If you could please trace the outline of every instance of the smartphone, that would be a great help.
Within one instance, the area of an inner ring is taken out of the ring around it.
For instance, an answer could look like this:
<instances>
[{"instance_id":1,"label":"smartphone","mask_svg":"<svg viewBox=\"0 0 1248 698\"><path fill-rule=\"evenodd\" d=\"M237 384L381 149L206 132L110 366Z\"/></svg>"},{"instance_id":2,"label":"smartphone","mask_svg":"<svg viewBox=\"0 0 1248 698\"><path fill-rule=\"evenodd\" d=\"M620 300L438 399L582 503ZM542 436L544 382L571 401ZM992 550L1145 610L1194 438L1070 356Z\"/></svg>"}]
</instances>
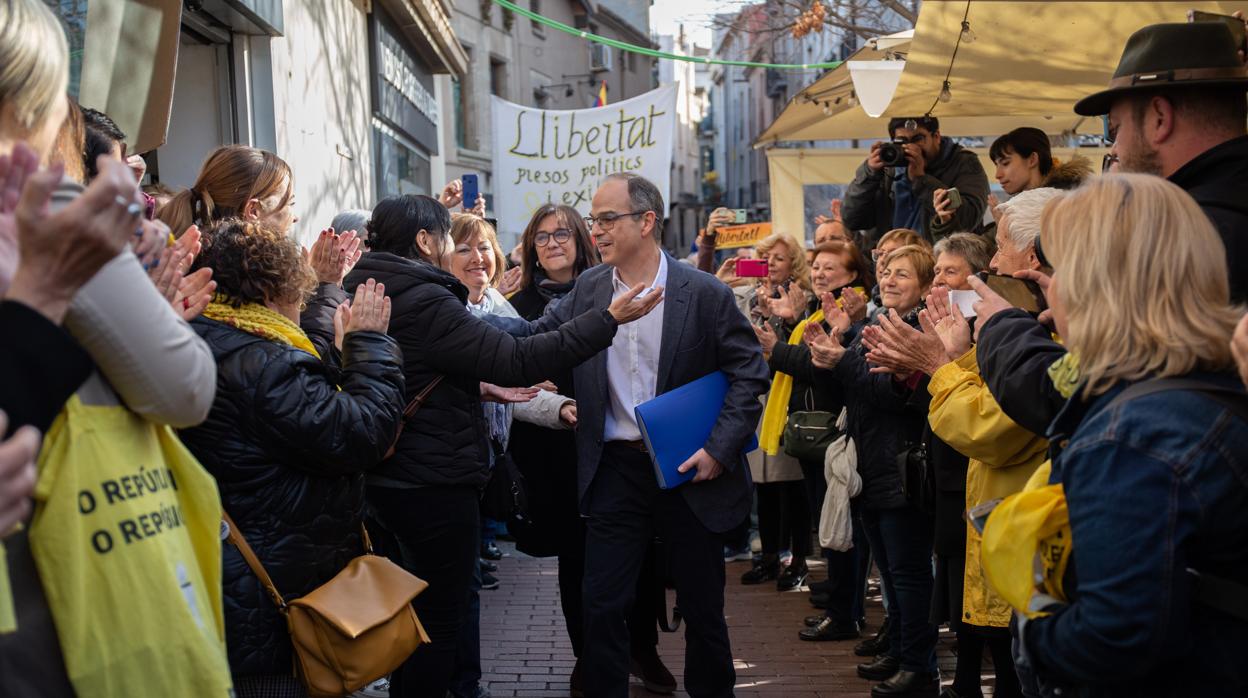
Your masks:
<instances>
[{"instance_id":1,"label":"smartphone","mask_svg":"<svg viewBox=\"0 0 1248 698\"><path fill-rule=\"evenodd\" d=\"M1248 51L1248 34L1244 21L1232 16L1195 10L1188 10L1188 22L1221 22L1227 25L1238 49L1242 51Z\"/></svg>"},{"instance_id":2,"label":"smartphone","mask_svg":"<svg viewBox=\"0 0 1248 698\"><path fill-rule=\"evenodd\" d=\"M978 533L982 534L987 521L992 511L1002 502L1002 498L996 498L971 508L965 512L966 519L970 524Z\"/></svg>"},{"instance_id":3,"label":"smartphone","mask_svg":"<svg viewBox=\"0 0 1248 698\"><path fill-rule=\"evenodd\" d=\"M1037 315L1048 307L1047 302L1040 287L1034 281L1007 276L981 272L977 276L990 288L1013 306L1024 310L1033 315Z\"/></svg>"},{"instance_id":4,"label":"smartphone","mask_svg":"<svg viewBox=\"0 0 1248 698\"><path fill-rule=\"evenodd\" d=\"M744 209L734 209L733 211L735 224L743 224L747 222L747 211Z\"/></svg>"},{"instance_id":5,"label":"smartphone","mask_svg":"<svg viewBox=\"0 0 1248 698\"><path fill-rule=\"evenodd\" d=\"M478 175L474 174L464 174L461 179L462 183L463 199L462 204L467 209L471 209L476 205L476 201L479 195L479 184Z\"/></svg>"},{"instance_id":6,"label":"smartphone","mask_svg":"<svg viewBox=\"0 0 1248 698\"><path fill-rule=\"evenodd\" d=\"M958 189L956 188L950 188L946 190L946 195L949 202L949 206L951 210L957 210L963 203L963 199Z\"/></svg>"},{"instance_id":7,"label":"smartphone","mask_svg":"<svg viewBox=\"0 0 1248 698\"><path fill-rule=\"evenodd\" d=\"M740 259L736 264L736 276L743 278L766 278L769 274L769 269L767 260L763 259Z\"/></svg>"}]
</instances>

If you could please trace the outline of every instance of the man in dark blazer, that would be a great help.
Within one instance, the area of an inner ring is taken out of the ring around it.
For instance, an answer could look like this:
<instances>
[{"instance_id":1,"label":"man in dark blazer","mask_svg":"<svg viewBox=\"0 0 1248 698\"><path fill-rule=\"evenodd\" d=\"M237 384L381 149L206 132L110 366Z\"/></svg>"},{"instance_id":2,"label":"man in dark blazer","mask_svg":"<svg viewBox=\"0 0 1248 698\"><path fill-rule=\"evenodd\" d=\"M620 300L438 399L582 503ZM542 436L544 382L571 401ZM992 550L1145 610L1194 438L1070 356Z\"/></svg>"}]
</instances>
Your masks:
<instances>
[{"instance_id":1,"label":"man in dark blazer","mask_svg":"<svg viewBox=\"0 0 1248 698\"><path fill-rule=\"evenodd\" d=\"M758 424L761 408L758 396L767 389L768 371L755 333L736 305L731 290L714 277L675 261L660 248L664 203L656 186L638 175L620 174L609 177L592 199L592 233L605 263L580 275L573 291L525 330L531 332L549 331L588 309L607 307L616 297L642 284L647 293L664 293L663 301L648 316L620 328L611 347L575 369L579 501L588 527L585 586L585 648L580 669L586 695L601 698L628 694L629 646L625 617L634 600L637 577L645 552L656 532L670 549L679 606L687 624L685 689L692 697L732 696L735 674L723 610L725 576L722 534L737 526L750 513L752 484L743 451ZM728 375L729 391L709 440L680 469L697 473L693 481L672 490L660 490L632 411L638 404L718 370Z\"/></svg>"}]
</instances>

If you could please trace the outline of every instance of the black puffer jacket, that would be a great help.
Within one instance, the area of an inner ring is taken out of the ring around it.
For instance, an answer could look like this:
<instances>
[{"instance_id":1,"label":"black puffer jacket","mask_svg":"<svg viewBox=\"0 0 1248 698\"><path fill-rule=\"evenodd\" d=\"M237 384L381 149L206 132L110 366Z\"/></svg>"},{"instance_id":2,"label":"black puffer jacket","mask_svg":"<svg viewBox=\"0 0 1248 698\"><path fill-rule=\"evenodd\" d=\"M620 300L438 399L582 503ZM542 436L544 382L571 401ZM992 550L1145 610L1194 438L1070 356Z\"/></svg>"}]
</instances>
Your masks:
<instances>
[{"instance_id":1,"label":"black puffer jacket","mask_svg":"<svg viewBox=\"0 0 1248 698\"><path fill-rule=\"evenodd\" d=\"M858 332L837 365L828 371L821 371L828 380L837 380L843 388L847 411L847 431L853 439L857 450L857 468L862 480L861 503L872 509L900 508L907 505L903 490L897 456L907 448L920 443L926 419L926 406L913 399L913 391L887 374L871 374L865 357L866 348L862 346L862 333ZM906 320L917 326L912 313Z\"/></svg>"},{"instance_id":2,"label":"black puffer jacket","mask_svg":"<svg viewBox=\"0 0 1248 698\"><path fill-rule=\"evenodd\" d=\"M488 432L481 407L479 381L505 386L529 386L558 375L610 346L618 324L606 310L587 312L555 331L518 340L473 316L466 306L467 290L453 275L425 263L382 252L366 253L345 281L348 289L372 277L384 285L392 303L392 318L389 333L402 345L409 398L414 396L440 374L445 377L414 417L406 423L395 454L369 475L370 484L394 487L417 486L483 486L488 478Z\"/></svg>"},{"instance_id":3,"label":"black puffer jacket","mask_svg":"<svg viewBox=\"0 0 1248 698\"><path fill-rule=\"evenodd\" d=\"M345 337L341 373L308 353L202 318L191 324L211 347L218 365L218 388L213 408L204 424L181 432L181 439L216 479L226 509L285 598L301 597L330 579L363 550L359 535L363 504L363 472L378 463L392 440L401 413L404 382L399 347L390 337L374 332L354 332ZM289 674L292 664L292 651L285 620L235 547L225 544L223 574L227 645L232 673L241 676Z\"/></svg>"}]
</instances>

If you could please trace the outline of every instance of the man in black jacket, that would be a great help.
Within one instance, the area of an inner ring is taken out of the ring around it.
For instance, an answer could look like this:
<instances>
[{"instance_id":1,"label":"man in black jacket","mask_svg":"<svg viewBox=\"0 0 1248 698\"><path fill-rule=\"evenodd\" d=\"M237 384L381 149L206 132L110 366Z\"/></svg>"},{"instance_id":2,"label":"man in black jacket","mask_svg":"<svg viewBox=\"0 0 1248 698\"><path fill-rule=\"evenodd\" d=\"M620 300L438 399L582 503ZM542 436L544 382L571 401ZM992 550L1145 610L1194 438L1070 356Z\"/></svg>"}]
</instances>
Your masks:
<instances>
[{"instance_id":1,"label":"man in black jacket","mask_svg":"<svg viewBox=\"0 0 1248 698\"><path fill-rule=\"evenodd\" d=\"M844 197L842 222L852 230L873 230L869 237L872 243L889 230L896 228L914 229L933 243L938 237L960 231L977 231L981 225L989 191L988 179L978 156L940 134L938 119L930 116L893 118L889 123L889 137L904 149L906 158L905 166L887 166L881 157L882 142L875 143L868 158L859 168ZM964 200L949 222L941 224L935 218L934 193L956 187Z\"/></svg>"},{"instance_id":2,"label":"man in black jacket","mask_svg":"<svg viewBox=\"0 0 1248 698\"><path fill-rule=\"evenodd\" d=\"M1107 133L1122 171L1150 173L1165 177L1190 193L1215 226L1226 248L1232 302L1248 301L1248 196L1244 195L1248 174L1248 137L1245 125L1248 120L1248 71L1226 26L1215 21L1184 24L1161 24L1144 27L1131 36L1108 88L1076 103L1075 111L1084 116L1107 115ZM1022 310L1007 310L988 316L980 315L980 365L983 378L1004 411L1016 422L1037 433L1044 433L1065 398L1050 378L1050 368L1067 352L1050 338L1049 332Z\"/></svg>"}]
</instances>

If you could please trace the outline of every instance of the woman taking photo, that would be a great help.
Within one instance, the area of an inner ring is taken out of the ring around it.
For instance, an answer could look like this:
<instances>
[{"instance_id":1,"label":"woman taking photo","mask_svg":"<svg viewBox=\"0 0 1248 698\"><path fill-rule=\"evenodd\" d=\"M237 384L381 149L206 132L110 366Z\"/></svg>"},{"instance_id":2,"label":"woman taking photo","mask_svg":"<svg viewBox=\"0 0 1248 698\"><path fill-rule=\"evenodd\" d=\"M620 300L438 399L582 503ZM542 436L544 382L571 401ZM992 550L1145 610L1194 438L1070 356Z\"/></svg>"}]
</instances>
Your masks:
<instances>
[{"instance_id":1,"label":"woman taking photo","mask_svg":"<svg viewBox=\"0 0 1248 698\"><path fill-rule=\"evenodd\" d=\"M848 431L856 446L862 486L859 503L872 555L880 570L889 610L887 632L891 647L873 662L857 667L860 677L884 682L884 691L899 694L940 690L935 661L936 628L929 619L933 585L931 559L933 550L932 521L904 491L898 458L920 443L926 422L926 405L917 402L908 382L869 370L862 332L846 347L841 347L839 326L830 337L818 326L808 328L805 339L811 347L814 367L828 370L827 379L839 381L845 393ZM901 322L916 326L918 310L934 279L934 260L926 248L906 245L893 251L882 261L881 298L887 313L876 318L876 323Z\"/></svg>"},{"instance_id":2,"label":"woman taking photo","mask_svg":"<svg viewBox=\"0 0 1248 698\"><path fill-rule=\"evenodd\" d=\"M554 331L519 340L475 318L467 308L468 289L449 271L455 247L450 235L451 219L447 209L431 197L408 195L385 199L374 209L367 236L371 247L347 278L348 287L372 277L385 284L394 308L390 333L402 347L408 399L433 386L423 407L406 423L394 455L369 473L368 498L378 520L397 541L395 561L431 585L413 604L432 640L392 675L391 695L444 697L450 681L460 628L466 619L471 579L478 562L480 528L479 494L488 477L488 429L482 408L483 389L491 400L514 400L516 392L483 384L530 386L567 370L610 346L619 324L633 321L652 310L659 300L651 296L635 302L642 289L640 285L613 303L607 311L589 311Z\"/></svg>"},{"instance_id":3,"label":"woman taking photo","mask_svg":"<svg viewBox=\"0 0 1248 698\"><path fill-rule=\"evenodd\" d=\"M181 432L183 441L217 480L225 512L229 514L282 594L299 597L324 584L364 551L360 533L364 502L364 473L380 461L391 442L401 414L404 382L398 345L385 334L389 314L383 286L369 282L358 291L349 310L343 307L345 335L341 340L342 366L340 371L323 361L298 323L301 305L310 297L318 282L296 242L279 232L236 219L217 222L205 232L199 264L215 269L219 296L192 326L211 345L218 364L218 398L204 424ZM293 651L283 615L235 546L226 545L223 571L228 654L238 696L305 695L291 671Z\"/></svg>"},{"instance_id":4,"label":"woman taking photo","mask_svg":"<svg viewBox=\"0 0 1248 698\"><path fill-rule=\"evenodd\" d=\"M1068 598L1036 594L1029 617L1019 630L1024 659L1044 684L1078 695L1244 695L1248 690L1248 670L1238 649L1248 645L1248 622L1233 609L1242 599L1248 555L1248 405L1228 344L1243 309L1228 306L1229 286L1223 246L1208 219L1187 193L1164 179L1143 175L1112 175L1096 179L1048 207L1042 220L1042 249L1056 271L1045 292L1059 333L1079 364L1080 383L1052 425L1052 444L1062 447L1053 460L1049 482L1061 485L1068 511L1072 569L1046 575L1045 586ZM1212 585L1229 585L1230 594L1209 594ZM1111 284L1106 282L1107 269L1118 270Z\"/></svg>"}]
</instances>

